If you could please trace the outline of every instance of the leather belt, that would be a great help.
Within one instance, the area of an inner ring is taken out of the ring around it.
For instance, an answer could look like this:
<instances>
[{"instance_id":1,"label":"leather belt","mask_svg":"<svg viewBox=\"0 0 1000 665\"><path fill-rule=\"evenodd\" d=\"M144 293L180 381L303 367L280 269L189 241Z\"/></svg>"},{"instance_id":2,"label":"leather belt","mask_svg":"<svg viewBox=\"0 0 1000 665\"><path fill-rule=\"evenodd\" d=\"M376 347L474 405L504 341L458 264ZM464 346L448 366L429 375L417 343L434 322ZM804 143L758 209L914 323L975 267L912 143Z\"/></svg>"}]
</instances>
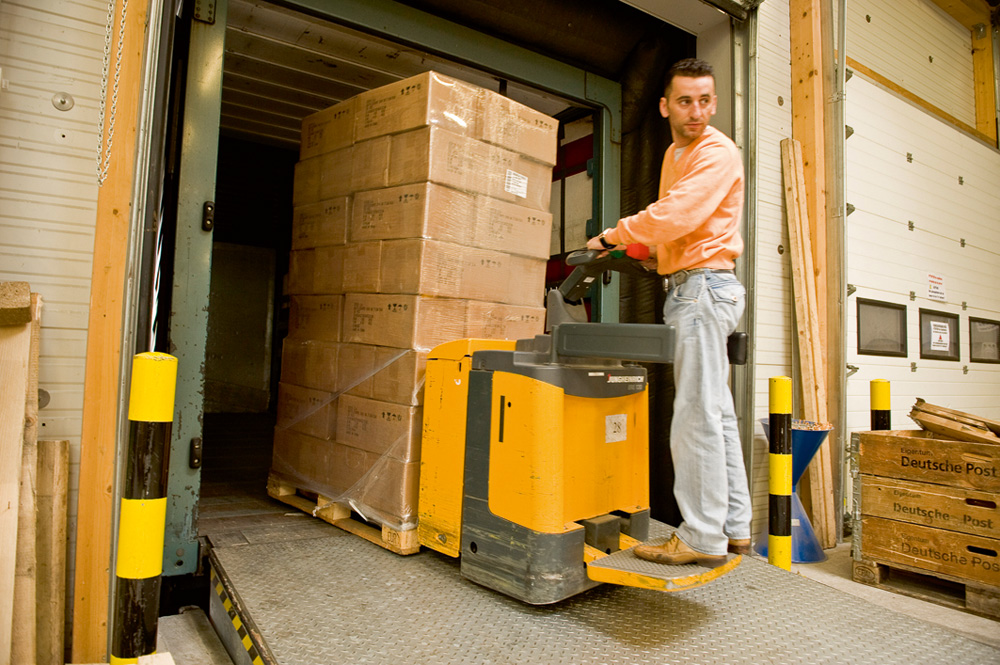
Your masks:
<instances>
[{"instance_id":1,"label":"leather belt","mask_svg":"<svg viewBox=\"0 0 1000 665\"><path fill-rule=\"evenodd\" d=\"M664 276L664 290L667 291L672 287L676 287L686 282L689 277L701 273L725 273L734 274L734 269L721 269L697 268L688 270L681 270L671 274Z\"/></svg>"}]
</instances>

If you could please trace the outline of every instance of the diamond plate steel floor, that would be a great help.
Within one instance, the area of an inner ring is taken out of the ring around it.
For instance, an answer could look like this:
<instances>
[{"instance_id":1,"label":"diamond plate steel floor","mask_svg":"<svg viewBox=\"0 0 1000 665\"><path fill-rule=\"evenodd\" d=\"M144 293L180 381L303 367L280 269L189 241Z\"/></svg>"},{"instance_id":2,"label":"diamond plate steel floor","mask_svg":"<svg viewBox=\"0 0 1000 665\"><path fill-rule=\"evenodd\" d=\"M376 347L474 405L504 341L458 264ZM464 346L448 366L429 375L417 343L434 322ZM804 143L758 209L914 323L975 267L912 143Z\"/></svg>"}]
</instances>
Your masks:
<instances>
[{"instance_id":1,"label":"diamond plate steel floor","mask_svg":"<svg viewBox=\"0 0 1000 665\"><path fill-rule=\"evenodd\" d=\"M331 527L329 537L217 547L213 553L274 659L279 665L378 664L406 662L491 665L528 663L617 664L820 664L867 663L891 665L1000 663L1000 651L746 556L737 570L706 586L678 593L663 593L605 585L552 606L532 607L460 578L458 562L428 550L404 558ZM659 527L651 535L666 535Z\"/></svg>"}]
</instances>

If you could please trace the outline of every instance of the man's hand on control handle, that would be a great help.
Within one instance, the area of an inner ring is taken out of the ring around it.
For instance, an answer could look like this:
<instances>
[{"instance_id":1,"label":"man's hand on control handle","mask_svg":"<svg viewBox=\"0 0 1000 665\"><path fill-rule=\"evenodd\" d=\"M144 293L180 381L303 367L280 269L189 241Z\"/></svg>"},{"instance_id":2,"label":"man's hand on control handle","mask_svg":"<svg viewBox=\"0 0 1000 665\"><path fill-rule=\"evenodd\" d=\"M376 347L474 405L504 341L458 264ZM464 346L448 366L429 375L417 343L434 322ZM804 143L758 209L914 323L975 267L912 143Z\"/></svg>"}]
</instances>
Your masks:
<instances>
[{"instance_id":1,"label":"man's hand on control handle","mask_svg":"<svg viewBox=\"0 0 1000 665\"><path fill-rule=\"evenodd\" d=\"M588 240L586 245L587 249L596 250L601 252L597 258L601 258L607 255L611 250L624 249L625 245L617 245L609 248L603 240L604 236L601 234Z\"/></svg>"}]
</instances>

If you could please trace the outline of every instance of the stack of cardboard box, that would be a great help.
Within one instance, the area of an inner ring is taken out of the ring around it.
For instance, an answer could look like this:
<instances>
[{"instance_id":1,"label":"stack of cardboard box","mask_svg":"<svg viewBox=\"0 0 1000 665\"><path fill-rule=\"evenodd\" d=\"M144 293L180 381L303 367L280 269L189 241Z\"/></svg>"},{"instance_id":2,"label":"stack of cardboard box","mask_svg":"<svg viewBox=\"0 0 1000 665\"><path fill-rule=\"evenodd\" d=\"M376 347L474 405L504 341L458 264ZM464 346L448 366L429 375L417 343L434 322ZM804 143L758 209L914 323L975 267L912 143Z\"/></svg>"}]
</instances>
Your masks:
<instances>
[{"instance_id":1,"label":"stack of cardboard box","mask_svg":"<svg viewBox=\"0 0 1000 665\"><path fill-rule=\"evenodd\" d=\"M463 338L520 339L543 332L544 266L549 253L551 170L555 161L557 121L498 94L431 72L364 93L303 120L301 158L295 172L293 234L287 290L290 295L290 333L284 344L272 473L295 486L352 506L356 512L399 531L416 527L423 374L428 351L440 343Z\"/></svg>"}]
</instances>

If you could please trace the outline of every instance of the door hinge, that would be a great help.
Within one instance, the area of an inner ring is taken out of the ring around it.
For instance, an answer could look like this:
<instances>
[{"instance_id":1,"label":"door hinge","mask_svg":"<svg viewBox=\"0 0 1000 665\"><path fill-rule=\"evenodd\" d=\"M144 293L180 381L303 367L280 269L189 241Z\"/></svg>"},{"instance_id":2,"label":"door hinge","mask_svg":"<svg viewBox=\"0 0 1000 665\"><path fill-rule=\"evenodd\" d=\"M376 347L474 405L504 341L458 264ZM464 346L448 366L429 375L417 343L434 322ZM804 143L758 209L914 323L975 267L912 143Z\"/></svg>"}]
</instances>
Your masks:
<instances>
[{"instance_id":1,"label":"door hinge","mask_svg":"<svg viewBox=\"0 0 1000 665\"><path fill-rule=\"evenodd\" d=\"M191 440L190 445L189 466L193 469L197 469L201 467L203 458L202 439L203 438L197 437Z\"/></svg>"},{"instance_id":2,"label":"door hinge","mask_svg":"<svg viewBox=\"0 0 1000 665\"><path fill-rule=\"evenodd\" d=\"M206 201L203 206L202 227L203 231L212 231L214 227L214 222L215 206L213 201Z\"/></svg>"}]
</instances>

